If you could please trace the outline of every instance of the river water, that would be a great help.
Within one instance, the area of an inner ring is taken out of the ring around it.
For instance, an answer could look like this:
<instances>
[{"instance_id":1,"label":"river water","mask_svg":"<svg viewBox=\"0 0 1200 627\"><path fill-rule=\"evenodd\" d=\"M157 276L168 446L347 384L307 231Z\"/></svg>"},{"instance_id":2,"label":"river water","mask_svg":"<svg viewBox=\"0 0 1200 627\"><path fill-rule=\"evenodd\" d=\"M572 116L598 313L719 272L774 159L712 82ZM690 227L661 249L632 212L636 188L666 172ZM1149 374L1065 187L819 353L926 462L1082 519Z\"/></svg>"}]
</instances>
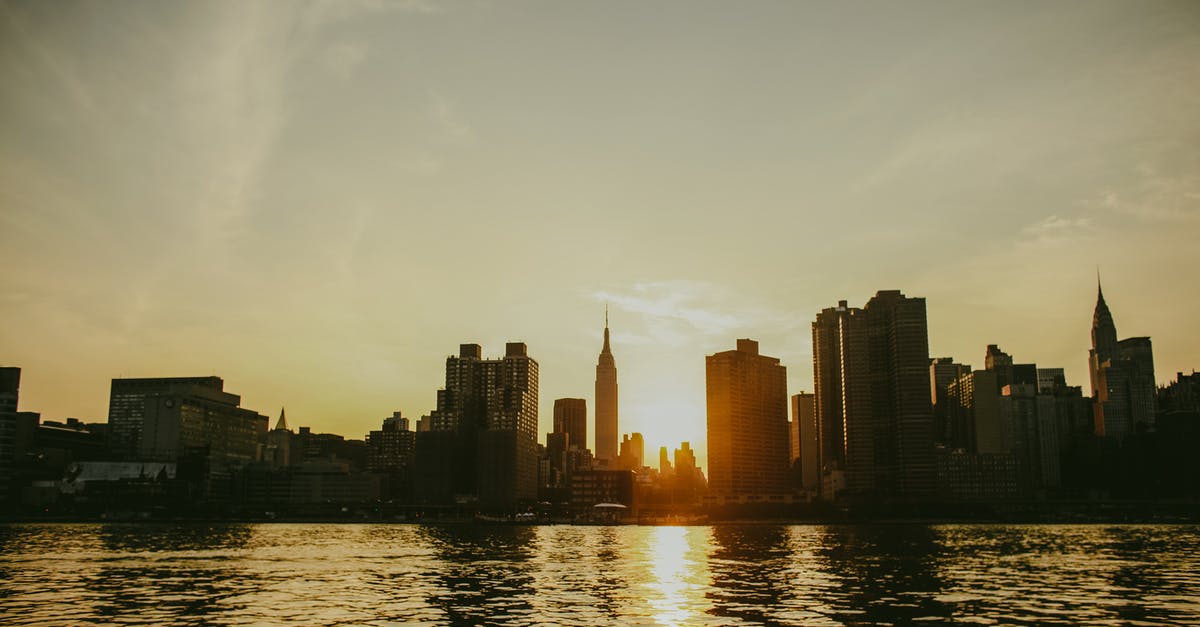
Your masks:
<instances>
[{"instance_id":1,"label":"river water","mask_svg":"<svg viewBox=\"0 0 1200 627\"><path fill-rule=\"evenodd\" d=\"M531 527L305 524L32 524L0 525L0 623L7 625L58 624L311 625L512 624L649 625L969 623L988 624L1200 624L1200 526L1073 526L929 525L640 527L535 526Z\"/></svg>"}]
</instances>

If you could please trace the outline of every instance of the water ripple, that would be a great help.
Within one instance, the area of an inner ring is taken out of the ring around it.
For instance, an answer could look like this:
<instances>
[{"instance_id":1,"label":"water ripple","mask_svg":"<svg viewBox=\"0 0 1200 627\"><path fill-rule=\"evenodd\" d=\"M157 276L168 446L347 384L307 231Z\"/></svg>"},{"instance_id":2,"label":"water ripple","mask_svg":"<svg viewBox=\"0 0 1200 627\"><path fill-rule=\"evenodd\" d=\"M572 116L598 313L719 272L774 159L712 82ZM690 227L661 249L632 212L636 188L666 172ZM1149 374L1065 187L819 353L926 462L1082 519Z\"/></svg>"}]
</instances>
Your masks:
<instances>
[{"instance_id":1,"label":"water ripple","mask_svg":"<svg viewBox=\"0 0 1200 627\"><path fill-rule=\"evenodd\" d=\"M294 624L365 625L505 624L510 625L744 625L920 624L1200 624L1200 526L1036 526L958 525L631 527L517 527L393 525L81 524L0 526L0 619L11 625L85 624L270 625Z\"/></svg>"}]
</instances>

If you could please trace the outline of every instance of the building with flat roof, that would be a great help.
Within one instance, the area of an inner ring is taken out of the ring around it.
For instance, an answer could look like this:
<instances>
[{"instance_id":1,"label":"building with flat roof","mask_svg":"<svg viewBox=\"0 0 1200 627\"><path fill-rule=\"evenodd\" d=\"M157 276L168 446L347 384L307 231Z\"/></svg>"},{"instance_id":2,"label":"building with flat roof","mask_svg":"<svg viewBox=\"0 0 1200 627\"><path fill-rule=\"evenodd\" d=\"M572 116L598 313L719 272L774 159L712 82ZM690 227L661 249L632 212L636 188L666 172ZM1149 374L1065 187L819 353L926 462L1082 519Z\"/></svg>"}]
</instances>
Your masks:
<instances>
[{"instance_id":1,"label":"building with flat roof","mask_svg":"<svg viewBox=\"0 0 1200 627\"><path fill-rule=\"evenodd\" d=\"M791 492L788 479L789 457L788 434L788 399L786 389L786 369L777 358L759 355L757 341L739 338L736 349L706 356L707 433L710 493L719 499L769 500L773 497L790 496Z\"/></svg>"},{"instance_id":2,"label":"building with flat roof","mask_svg":"<svg viewBox=\"0 0 1200 627\"><path fill-rule=\"evenodd\" d=\"M538 480L537 422L538 363L529 357L525 343L507 343L504 358L483 360L479 344L462 344L458 355L446 358L446 387L437 393L437 408L430 416L430 431L417 432L415 489L419 500L431 503L476 502L488 509L509 509L536 499Z\"/></svg>"}]
</instances>

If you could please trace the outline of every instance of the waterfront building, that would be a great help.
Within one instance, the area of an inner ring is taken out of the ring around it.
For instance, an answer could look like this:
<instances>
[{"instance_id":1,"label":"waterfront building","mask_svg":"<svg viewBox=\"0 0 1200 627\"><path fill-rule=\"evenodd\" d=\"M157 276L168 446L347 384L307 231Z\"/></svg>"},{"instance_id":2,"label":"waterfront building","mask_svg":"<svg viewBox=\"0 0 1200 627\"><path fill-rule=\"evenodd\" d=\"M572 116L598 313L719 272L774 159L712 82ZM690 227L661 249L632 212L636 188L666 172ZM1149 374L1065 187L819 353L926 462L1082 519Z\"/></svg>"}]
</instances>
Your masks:
<instances>
[{"instance_id":1,"label":"waterfront building","mask_svg":"<svg viewBox=\"0 0 1200 627\"><path fill-rule=\"evenodd\" d=\"M602 350L599 356L596 368L595 391L595 458L601 464L615 464L619 455L618 444L618 394L617 371L614 357L611 350L607 308L606 307Z\"/></svg>"},{"instance_id":2,"label":"waterfront building","mask_svg":"<svg viewBox=\"0 0 1200 627\"><path fill-rule=\"evenodd\" d=\"M576 472L572 477L571 504L578 513L591 513L596 505L603 504L624 506L627 510L635 507L636 503L635 474L629 470L594 469Z\"/></svg>"},{"instance_id":3,"label":"waterfront building","mask_svg":"<svg viewBox=\"0 0 1200 627\"><path fill-rule=\"evenodd\" d=\"M19 367L0 367L0 503L5 503L14 491L15 469L19 446L18 432L19 428L18 407L21 370Z\"/></svg>"},{"instance_id":4,"label":"waterfront building","mask_svg":"<svg viewBox=\"0 0 1200 627\"><path fill-rule=\"evenodd\" d=\"M113 379L111 383L108 419L109 445L114 461L131 461L140 459L143 428L147 413L147 407L166 401L166 397L179 393L206 396L208 392L216 392L216 398L222 398L223 382L218 376L203 377L141 378Z\"/></svg>"},{"instance_id":5,"label":"waterfront building","mask_svg":"<svg viewBox=\"0 0 1200 627\"><path fill-rule=\"evenodd\" d=\"M110 437L118 430L123 439L136 432L138 440L137 452L133 456L136 460L179 463L197 467L204 496L216 496L213 483L227 481L235 470L258 460L260 443L265 442L269 419L265 416L240 406L241 397L223 390L223 381L218 377L195 378L117 379L112 380L109 421ZM140 429L131 429L131 416L140 417ZM125 450L126 439L113 451Z\"/></svg>"},{"instance_id":6,"label":"waterfront building","mask_svg":"<svg viewBox=\"0 0 1200 627\"><path fill-rule=\"evenodd\" d=\"M411 466L415 444L415 432L410 429L409 419L404 417L400 411L395 411L391 416L384 419L380 429L369 432L366 441L366 468L369 472L401 474L406 473Z\"/></svg>"},{"instance_id":7,"label":"waterfront building","mask_svg":"<svg viewBox=\"0 0 1200 627\"><path fill-rule=\"evenodd\" d=\"M897 290L880 291L861 309L848 307L844 301L819 313L813 325L814 375L818 428L820 433L823 482L834 482L832 471L842 471L847 492L862 496L893 497L925 497L933 494L936 484L933 418L925 299L907 297ZM823 486L823 494L832 492Z\"/></svg>"},{"instance_id":8,"label":"waterfront building","mask_svg":"<svg viewBox=\"0 0 1200 627\"><path fill-rule=\"evenodd\" d=\"M1098 280L1097 302L1094 310L1092 330L1092 348L1089 354L1089 369L1092 387L1094 430L1097 435L1121 439L1142 429L1150 431L1154 427L1157 386L1155 381L1152 345L1149 337L1135 337L1118 341L1113 317L1106 303Z\"/></svg>"},{"instance_id":9,"label":"waterfront building","mask_svg":"<svg viewBox=\"0 0 1200 627\"><path fill-rule=\"evenodd\" d=\"M445 388L437 392L437 408L430 416L430 431L418 433L416 448L418 498L431 503L478 502L486 508L507 509L535 500L538 481L537 420L538 363L528 356L525 343L507 343L504 358L484 360L479 344L462 344L458 356L447 357Z\"/></svg>"},{"instance_id":10,"label":"waterfront building","mask_svg":"<svg viewBox=\"0 0 1200 627\"><path fill-rule=\"evenodd\" d=\"M786 391L786 370L779 359L759 354L758 342L748 339L737 339L737 349L706 356L707 427L710 494L718 500L733 501L777 501L791 496L788 478L788 399Z\"/></svg>"},{"instance_id":11,"label":"waterfront building","mask_svg":"<svg viewBox=\"0 0 1200 627\"><path fill-rule=\"evenodd\" d=\"M843 371L843 347L848 342L859 344L862 338L861 334L851 334L852 322L865 314L859 309L849 307L847 301L841 299L835 307L823 309L812 324L812 341L815 402L817 417L818 455L820 466L822 494L830 499L836 492L832 485L836 475L839 486L845 482L846 454L848 448L853 448L856 461L871 457L869 438L856 437L848 441L845 431L844 390L848 384L854 389L864 384L865 369L861 368ZM860 463L855 475L864 490L872 484L866 471L870 469ZM867 424L869 405L858 408L858 425Z\"/></svg>"}]
</instances>

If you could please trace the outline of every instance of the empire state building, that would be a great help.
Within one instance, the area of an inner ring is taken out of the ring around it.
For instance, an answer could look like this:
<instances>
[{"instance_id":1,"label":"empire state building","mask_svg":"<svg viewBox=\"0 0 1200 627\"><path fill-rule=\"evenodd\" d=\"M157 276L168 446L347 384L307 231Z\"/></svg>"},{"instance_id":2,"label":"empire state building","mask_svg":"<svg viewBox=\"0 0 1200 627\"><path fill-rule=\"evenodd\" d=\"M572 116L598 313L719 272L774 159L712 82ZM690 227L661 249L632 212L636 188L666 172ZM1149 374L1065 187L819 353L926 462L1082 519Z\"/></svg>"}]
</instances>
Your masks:
<instances>
[{"instance_id":1,"label":"empire state building","mask_svg":"<svg viewBox=\"0 0 1200 627\"><path fill-rule=\"evenodd\" d=\"M610 465L614 463L618 456L618 395L617 372L610 345L607 308L606 308L603 346L596 369L595 394L595 452L597 460L603 460Z\"/></svg>"}]
</instances>

